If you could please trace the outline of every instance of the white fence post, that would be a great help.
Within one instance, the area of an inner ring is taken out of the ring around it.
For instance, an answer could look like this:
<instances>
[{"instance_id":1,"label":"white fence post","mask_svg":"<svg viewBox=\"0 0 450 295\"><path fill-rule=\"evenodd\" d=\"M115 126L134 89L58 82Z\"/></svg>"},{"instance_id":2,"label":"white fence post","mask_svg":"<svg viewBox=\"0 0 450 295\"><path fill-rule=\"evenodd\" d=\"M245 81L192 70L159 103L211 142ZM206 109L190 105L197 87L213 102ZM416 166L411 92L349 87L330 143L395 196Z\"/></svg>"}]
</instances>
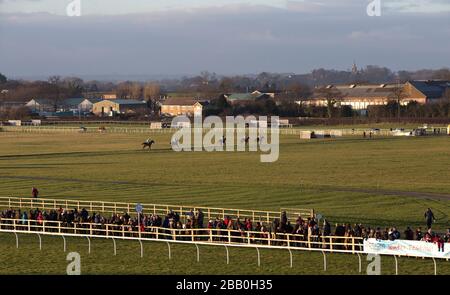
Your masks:
<instances>
[{"instance_id":1,"label":"white fence post","mask_svg":"<svg viewBox=\"0 0 450 295\"><path fill-rule=\"evenodd\" d=\"M197 262L200 262L200 253L198 245L195 243L196 248L197 252Z\"/></svg>"},{"instance_id":2,"label":"white fence post","mask_svg":"<svg viewBox=\"0 0 450 295\"><path fill-rule=\"evenodd\" d=\"M258 247L256 247L257 252L258 266L259 268L260 266L260 252Z\"/></svg>"},{"instance_id":3,"label":"white fence post","mask_svg":"<svg viewBox=\"0 0 450 295\"><path fill-rule=\"evenodd\" d=\"M18 236L16 232L14 232L16 240L16 246L17 250L19 247L19 241Z\"/></svg>"},{"instance_id":4,"label":"white fence post","mask_svg":"<svg viewBox=\"0 0 450 295\"><path fill-rule=\"evenodd\" d=\"M168 255L170 261L171 259L171 247L169 242L166 242L168 247Z\"/></svg>"},{"instance_id":5,"label":"white fence post","mask_svg":"<svg viewBox=\"0 0 450 295\"><path fill-rule=\"evenodd\" d=\"M229 251L227 246L225 245L224 244L226 251L227 265L229 264Z\"/></svg>"},{"instance_id":6,"label":"white fence post","mask_svg":"<svg viewBox=\"0 0 450 295\"><path fill-rule=\"evenodd\" d=\"M359 273L363 272L362 271L362 262L361 255L358 253L357 253L359 261Z\"/></svg>"},{"instance_id":7,"label":"white fence post","mask_svg":"<svg viewBox=\"0 0 450 295\"><path fill-rule=\"evenodd\" d=\"M42 250L42 241L41 237L39 233L37 233L37 235L39 239L39 250Z\"/></svg>"},{"instance_id":8,"label":"white fence post","mask_svg":"<svg viewBox=\"0 0 450 295\"><path fill-rule=\"evenodd\" d=\"M144 252L143 253L144 249L143 251L143 245L141 239L138 240L140 244L140 248L141 258L143 258Z\"/></svg>"},{"instance_id":9,"label":"white fence post","mask_svg":"<svg viewBox=\"0 0 450 295\"><path fill-rule=\"evenodd\" d=\"M396 256L394 254L395 264L395 274L398 275L398 261Z\"/></svg>"},{"instance_id":10,"label":"white fence post","mask_svg":"<svg viewBox=\"0 0 450 295\"><path fill-rule=\"evenodd\" d=\"M116 256L117 252L116 247L116 242L114 238L112 238L113 242L114 250L113 254L114 252L114 256Z\"/></svg>"},{"instance_id":11,"label":"white fence post","mask_svg":"<svg viewBox=\"0 0 450 295\"><path fill-rule=\"evenodd\" d=\"M326 255L324 251L322 251L323 257L324 267L324 271L328 270L327 269L327 264Z\"/></svg>"},{"instance_id":12,"label":"white fence post","mask_svg":"<svg viewBox=\"0 0 450 295\"><path fill-rule=\"evenodd\" d=\"M291 249L288 248L288 249L290 256L290 268L293 268L293 257Z\"/></svg>"},{"instance_id":13,"label":"white fence post","mask_svg":"<svg viewBox=\"0 0 450 295\"><path fill-rule=\"evenodd\" d=\"M437 275L437 265L434 257L432 258L434 265L434 275Z\"/></svg>"},{"instance_id":14,"label":"white fence post","mask_svg":"<svg viewBox=\"0 0 450 295\"><path fill-rule=\"evenodd\" d=\"M63 240L63 249L65 253L66 251L66 240L64 235L61 236Z\"/></svg>"},{"instance_id":15,"label":"white fence post","mask_svg":"<svg viewBox=\"0 0 450 295\"><path fill-rule=\"evenodd\" d=\"M92 253L91 252L91 241L89 237L87 235L86 237L88 241L88 254Z\"/></svg>"}]
</instances>

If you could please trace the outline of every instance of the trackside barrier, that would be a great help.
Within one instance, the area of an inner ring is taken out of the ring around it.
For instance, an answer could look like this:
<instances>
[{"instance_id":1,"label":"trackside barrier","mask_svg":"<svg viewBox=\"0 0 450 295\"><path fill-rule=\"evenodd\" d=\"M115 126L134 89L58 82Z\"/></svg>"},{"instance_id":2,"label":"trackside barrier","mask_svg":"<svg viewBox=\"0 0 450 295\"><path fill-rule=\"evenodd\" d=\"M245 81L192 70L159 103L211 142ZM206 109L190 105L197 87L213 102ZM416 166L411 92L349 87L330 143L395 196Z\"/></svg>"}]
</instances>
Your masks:
<instances>
[{"instance_id":1,"label":"trackside barrier","mask_svg":"<svg viewBox=\"0 0 450 295\"><path fill-rule=\"evenodd\" d=\"M90 212L98 212L114 214L122 213L126 212L130 214L134 214L136 204L131 203L119 202L89 201L61 199L57 199L9 197L0 197L0 208L29 209L38 208L42 210L57 210L61 208L68 210L76 209L81 210L84 208ZM249 218L254 222L259 221L269 223L276 219L280 219L281 211L268 211L206 207L190 206L182 206L159 204L142 204L143 208L143 214L152 214L165 215L172 211L179 214L182 219L186 219L186 214L192 210L194 214L201 210L205 219L214 219L218 217L223 219L227 216L240 219ZM305 218L314 216L314 210L310 209L296 209L294 218L301 216Z\"/></svg>"},{"instance_id":2,"label":"trackside barrier","mask_svg":"<svg viewBox=\"0 0 450 295\"><path fill-rule=\"evenodd\" d=\"M124 127L114 126L105 126L105 129L99 129L99 127L89 127L87 122L83 123L79 122L81 127L82 124L85 128L80 130L80 127L51 125L37 126L2 126L3 131L8 132L39 133L45 133L49 134L54 133L63 133L67 134L80 133L109 133L132 134L171 134L177 131L179 128L173 128L151 129L150 127L128 126ZM372 130L369 128L317 128L300 127L302 128L279 128L279 135L291 135L300 136L301 133L305 131L313 131L317 134L331 134L341 136L363 136L364 132L368 133ZM389 129L380 129L376 131L372 131L373 136L393 136L393 132ZM447 127L436 127L435 129L440 131L435 135L445 135ZM202 133L208 132L209 128L202 128ZM267 131L270 135L271 128L268 128ZM98 126L102 126L106 124L99 123Z\"/></svg>"},{"instance_id":3,"label":"trackside barrier","mask_svg":"<svg viewBox=\"0 0 450 295\"><path fill-rule=\"evenodd\" d=\"M171 259L171 243L186 244L195 244L197 251L197 261L200 261L199 245L218 246L226 246L227 264L229 264L229 256L228 247L254 248L257 252L257 266L261 265L260 249L288 249L290 256L290 264L292 268L292 250L321 252L323 256L323 263L324 271L328 270L327 265L326 253L337 253L358 254L359 260L359 269L361 273L361 263L360 254L366 254L363 250L363 239L358 237L337 237L333 236L325 237L312 236L306 237L302 235L260 232L217 229L171 229L156 227L145 227L144 231L139 232L131 227L124 225L81 223L68 225L55 221L42 221L9 219L1 218L0 223L0 232L14 233L16 237L16 244L18 249L18 233L29 234L35 234L51 236L62 236L64 243L64 252L66 252L66 237L87 237L89 241L89 254L90 252L90 238L112 239L114 244L114 255L116 255L116 244L115 239L128 240L138 240L141 246L141 259L143 255L143 241L160 242L167 242L169 259ZM395 262L395 273L398 274L398 265L397 258L394 254ZM435 257L431 257L434 264L434 273L437 274ZM410 254L408 257L417 257Z\"/></svg>"}]
</instances>

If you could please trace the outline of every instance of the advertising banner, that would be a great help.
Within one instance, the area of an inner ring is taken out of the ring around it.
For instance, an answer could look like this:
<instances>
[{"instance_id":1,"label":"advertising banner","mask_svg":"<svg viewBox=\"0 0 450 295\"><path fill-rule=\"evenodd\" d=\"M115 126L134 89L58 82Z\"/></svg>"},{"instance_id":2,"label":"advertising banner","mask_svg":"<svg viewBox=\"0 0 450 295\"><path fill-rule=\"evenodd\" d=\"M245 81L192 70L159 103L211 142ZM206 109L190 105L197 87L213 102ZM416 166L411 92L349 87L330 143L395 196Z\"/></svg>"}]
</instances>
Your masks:
<instances>
[{"instance_id":1,"label":"advertising banner","mask_svg":"<svg viewBox=\"0 0 450 295\"><path fill-rule=\"evenodd\" d=\"M364 252L371 254L399 255L406 256L426 257L443 258L450 258L450 243L431 243L423 241L399 240L390 241L388 240L378 240L373 238L364 240Z\"/></svg>"}]
</instances>

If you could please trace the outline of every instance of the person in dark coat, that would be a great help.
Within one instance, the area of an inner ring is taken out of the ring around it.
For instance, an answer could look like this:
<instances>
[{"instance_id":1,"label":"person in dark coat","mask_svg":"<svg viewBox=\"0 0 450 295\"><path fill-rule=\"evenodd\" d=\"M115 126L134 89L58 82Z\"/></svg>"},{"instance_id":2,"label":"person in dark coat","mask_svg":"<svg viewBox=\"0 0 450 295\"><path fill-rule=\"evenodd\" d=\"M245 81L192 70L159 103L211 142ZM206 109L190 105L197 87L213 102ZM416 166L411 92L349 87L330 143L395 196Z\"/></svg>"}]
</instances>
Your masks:
<instances>
[{"instance_id":1,"label":"person in dark coat","mask_svg":"<svg viewBox=\"0 0 450 295\"><path fill-rule=\"evenodd\" d=\"M37 188L36 187L32 187L32 197L34 198L38 198L39 192Z\"/></svg>"},{"instance_id":2,"label":"person in dark coat","mask_svg":"<svg viewBox=\"0 0 450 295\"><path fill-rule=\"evenodd\" d=\"M427 227L429 230L432 226L432 223L436 220L433 213L429 207L426 212L424 214L425 219L426 219Z\"/></svg>"}]
</instances>

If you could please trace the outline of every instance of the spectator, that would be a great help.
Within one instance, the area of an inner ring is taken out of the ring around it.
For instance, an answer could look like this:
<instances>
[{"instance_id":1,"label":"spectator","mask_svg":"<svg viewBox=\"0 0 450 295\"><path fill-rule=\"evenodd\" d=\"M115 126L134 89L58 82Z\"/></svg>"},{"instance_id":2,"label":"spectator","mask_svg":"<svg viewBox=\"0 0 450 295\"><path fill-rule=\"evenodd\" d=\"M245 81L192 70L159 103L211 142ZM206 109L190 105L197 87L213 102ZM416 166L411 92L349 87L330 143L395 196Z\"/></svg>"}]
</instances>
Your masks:
<instances>
[{"instance_id":1,"label":"spectator","mask_svg":"<svg viewBox=\"0 0 450 295\"><path fill-rule=\"evenodd\" d=\"M444 239L445 243L450 243L450 227L448 230L447 228L447 232L444 236Z\"/></svg>"},{"instance_id":2,"label":"spectator","mask_svg":"<svg viewBox=\"0 0 450 295\"><path fill-rule=\"evenodd\" d=\"M22 214L21 219L21 221L23 225L27 224L28 217L26 212L25 210Z\"/></svg>"},{"instance_id":3,"label":"spectator","mask_svg":"<svg viewBox=\"0 0 450 295\"><path fill-rule=\"evenodd\" d=\"M423 240L427 242L432 242L433 240L433 234L431 230L431 227L425 234Z\"/></svg>"},{"instance_id":4,"label":"spectator","mask_svg":"<svg viewBox=\"0 0 450 295\"><path fill-rule=\"evenodd\" d=\"M432 223L436 220L433 213L430 208L428 208L424 215L424 216L426 220L427 225L427 229L430 229L432 227Z\"/></svg>"},{"instance_id":5,"label":"spectator","mask_svg":"<svg viewBox=\"0 0 450 295\"><path fill-rule=\"evenodd\" d=\"M331 226L329 222L325 219L324 218L323 229L322 235L325 236L330 236L331 234Z\"/></svg>"},{"instance_id":6,"label":"spectator","mask_svg":"<svg viewBox=\"0 0 450 295\"><path fill-rule=\"evenodd\" d=\"M421 241L423 238L423 234L420 227L416 229L415 236L417 241Z\"/></svg>"},{"instance_id":7,"label":"spectator","mask_svg":"<svg viewBox=\"0 0 450 295\"><path fill-rule=\"evenodd\" d=\"M38 198L39 192L37 188L36 187L32 187L32 197L34 198Z\"/></svg>"},{"instance_id":8,"label":"spectator","mask_svg":"<svg viewBox=\"0 0 450 295\"><path fill-rule=\"evenodd\" d=\"M409 226L408 226L406 230L404 232L406 241L407 240L413 240L414 238L414 233Z\"/></svg>"},{"instance_id":9,"label":"spectator","mask_svg":"<svg viewBox=\"0 0 450 295\"><path fill-rule=\"evenodd\" d=\"M432 239L432 242L436 244L438 247L438 252L444 252L444 239L438 235L434 235Z\"/></svg>"},{"instance_id":10,"label":"spectator","mask_svg":"<svg viewBox=\"0 0 450 295\"><path fill-rule=\"evenodd\" d=\"M394 227L389 230L389 235L388 233L389 240L393 241L394 240L400 239L400 232L395 228L397 227Z\"/></svg>"},{"instance_id":11,"label":"spectator","mask_svg":"<svg viewBox=\"0 0 450 295\"><path fill-rule=\"evenodd\" d=\"M197 215L197 224L199 228L203 228L203 223L204 217L203 213L201 209L199 209ZM179 220L179 217L178 218Z\"/></svg>"}]
</instances>

